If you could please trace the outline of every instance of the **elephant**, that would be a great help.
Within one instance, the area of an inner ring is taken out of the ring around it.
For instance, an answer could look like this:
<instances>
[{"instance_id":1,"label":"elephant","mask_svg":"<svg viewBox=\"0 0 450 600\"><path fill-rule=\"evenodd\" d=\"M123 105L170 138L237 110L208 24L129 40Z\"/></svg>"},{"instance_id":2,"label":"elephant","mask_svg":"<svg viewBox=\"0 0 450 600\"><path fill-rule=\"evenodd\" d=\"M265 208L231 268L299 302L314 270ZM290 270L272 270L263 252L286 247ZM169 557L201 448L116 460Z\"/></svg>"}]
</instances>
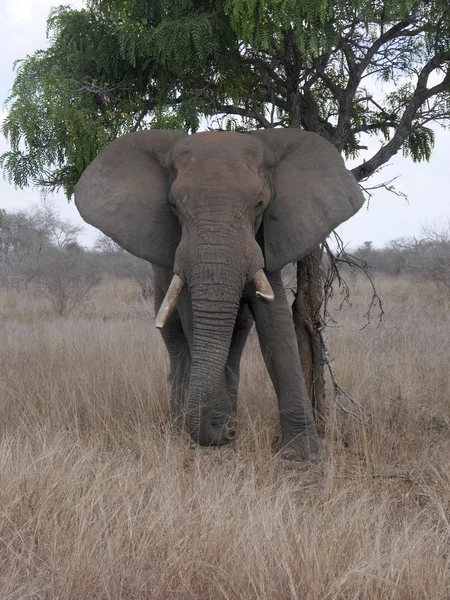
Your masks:
<instances>
[{"instance_id":1,"label":"elephant","mask_svg":"<svg viewBox=\"0 0 450 600\"><path fill-rule=\"evenodd\" d=\"M199 445L216 446L228 443L235 437L240 358L254 322L264 359L278 399L283 454L294 460L317 461L320 455L321 441L317 434L311 402L304 381L292 316L281 278L281 268L307 255L339 225L357 212L365 201L360 188L337 150L319 135L301 130L274 128L247 133L212 131L190 134L169 130L142 130L119 137L103 150L84 171L75 189L75 203L84 220L99 229L129 252L150 262L154 267L156 325L160 330L170 358L171 403L172 419L183 427Z\"/></svg>"}]
</instances>

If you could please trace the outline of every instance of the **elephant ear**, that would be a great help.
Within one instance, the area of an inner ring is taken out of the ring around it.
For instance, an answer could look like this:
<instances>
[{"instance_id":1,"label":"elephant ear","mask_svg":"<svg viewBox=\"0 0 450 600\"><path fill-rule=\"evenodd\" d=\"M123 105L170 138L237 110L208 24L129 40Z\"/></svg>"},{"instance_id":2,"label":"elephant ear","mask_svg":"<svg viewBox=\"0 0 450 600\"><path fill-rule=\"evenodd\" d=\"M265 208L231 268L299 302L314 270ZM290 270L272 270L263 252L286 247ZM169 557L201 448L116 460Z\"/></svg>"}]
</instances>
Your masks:
<instances>
[{"instance_id":1,"label":"elephant ear","mask_svg":"<svg viewBox=\"0 0 450 600\"><path fill-rule=\"evenodd\" d=\"M172 131L149 130L131 133L117 139L102 151L83 173L76 187L75 194L75 203L84 220L100 230L129 252L154 264L164 268L172 269L176 250L181 234L180 225L168 202L169 176L171 164L171 151L178 140L186 134Z\"/></svg>"},{"instance_id":2,"label":"elephant ear","mask_svg":"<svg viewBox=\"0 0 450 600\"><path fill-rule=\"evenodd\" d=\"M253 133L260 138L272 149L278 160L273 170L273 198L265 211L264 220L264 246L266 267L269 271L278 270L290 262L298 261L311 251L330 234L333 229L356 213L364 203L364 197L353 175L346 169L341 155L331 144L317 134L294 129L270 129Z\"/></svg>"}]
</instances>

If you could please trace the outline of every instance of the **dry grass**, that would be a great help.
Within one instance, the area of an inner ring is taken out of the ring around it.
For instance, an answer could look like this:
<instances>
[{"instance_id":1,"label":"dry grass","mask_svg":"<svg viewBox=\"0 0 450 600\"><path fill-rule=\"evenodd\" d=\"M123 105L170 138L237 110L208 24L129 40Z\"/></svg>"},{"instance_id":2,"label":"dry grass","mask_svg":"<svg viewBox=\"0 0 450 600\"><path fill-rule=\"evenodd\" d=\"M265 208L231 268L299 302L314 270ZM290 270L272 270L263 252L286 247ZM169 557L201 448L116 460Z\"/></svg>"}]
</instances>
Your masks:
<instances>
[{"instance_id":1,"label":"dry grass","mask_svg":"<svg viewBox=\"0 0 450 600\"><path fill-rule=\"evenodd\" d=\"M45 599L305 599L442 599L450 597L450 376L450 299L434 287L406 280L381 279L378 283L388 312L383 328L358 329L368 291L362 281L356 280L352 308L341 311L340 322L348 326L330 331L330 344L340 382L376 415L371 432L332 409L326 434L327 455L318 468L282 462L272 450L278 423L274 395L254 340L246 352L242 379L239 438L232 446L216 450L198 448L169 431L165 352L145 308L136 301L136 289L131 282L109 281L99 290L95 302L81 313L61 320L38 296L10 291L0 292L0 596L2 600Z\"/></svg>"}]
</instances>

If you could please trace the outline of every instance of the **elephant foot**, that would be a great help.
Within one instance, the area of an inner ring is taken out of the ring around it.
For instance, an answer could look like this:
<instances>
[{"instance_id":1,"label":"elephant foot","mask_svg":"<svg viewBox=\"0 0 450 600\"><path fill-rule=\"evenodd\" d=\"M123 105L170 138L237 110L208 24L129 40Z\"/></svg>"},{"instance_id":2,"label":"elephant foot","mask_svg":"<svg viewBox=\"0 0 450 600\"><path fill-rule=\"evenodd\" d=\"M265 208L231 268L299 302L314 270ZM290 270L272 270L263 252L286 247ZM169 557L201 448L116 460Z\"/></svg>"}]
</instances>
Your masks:
<instances>
[{"instance_id":1,"label":"elephant foot","mask_svg":"<svg viewBox=\"0 0 450 600\"><path fill-rule=\"evenodd\" d=\"M235 435L235 430L230 430L226 428L218 428L216 429L211 427L207 431L203 431L196 435L195 430L191 435L192 439L202 446L220 446L228 444L234 439Z\"/></svg>"},{"instance_id":2,"label":"elephant foot","mask_svg":"<svg viewBox=\"0 0 450 600\"><path fill-rule=\"evenodd\" d=\"M229 415L214 415L208 423L203 422L199 425L193 427L191 422L189 428L189 432L193 440L202 446L219 446L228 444L236 437L236 429L234 419L230 418Z\"/></svg>"},{"instance_id":3,"label":"elephant foot","mask_svg":"<svg viewBox=\"0 0 450 600\"><path fill-rule=\"evenodd\" d=\"M301 462L309 462L316 463L321 459L324 449L323 441L319 438L315 432L311 432L300 435L294 437L290 436L289 439L286 435L283 439L280 451L283 458L287 460Z\"/></svg>"}]
</instances>

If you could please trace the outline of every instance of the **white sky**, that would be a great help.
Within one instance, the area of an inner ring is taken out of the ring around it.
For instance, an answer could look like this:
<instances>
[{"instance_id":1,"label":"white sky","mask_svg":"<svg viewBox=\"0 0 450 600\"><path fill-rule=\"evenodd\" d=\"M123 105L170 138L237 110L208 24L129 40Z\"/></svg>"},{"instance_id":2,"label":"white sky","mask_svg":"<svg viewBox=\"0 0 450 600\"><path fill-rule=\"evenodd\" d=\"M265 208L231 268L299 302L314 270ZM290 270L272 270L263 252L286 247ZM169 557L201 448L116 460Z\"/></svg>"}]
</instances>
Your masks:
<instances>
[{"instance_id":1,"label":"white sky","mask_svg":"<svg viewBox=\"0 0 450 600\"><path fill-rule=\"evenodd\" d=\"M439 129L436 136L436 147L430 163L415 164L399 155L394 157L378 178L368 182L368 186L400 175L394 186L408 194L408 201L382 190L376 192L368 207L364 206L356 216L346 223L339 227L338 231L344 241L354 247L369 239L379 246L394 238L411 235L420 235L421 226L444 221L450 214L449 184L450 180L450 132ZM13 62L46 46L46 19L51 7L60 3L56 0L0 0L0 38L2 45L0 56L0 120L5 114L4 103L14 79ZM34 189L16 190L4 180L0 178L0 207L10 211L30 207L40 201L40 193ZM83 223L73 203L68 204L64 196L58 193L53 201L63 217L85 225L85 233L82 240L87 246L93 242L98 231ZM370 158L376 145L375 139L370 152L364 152L353 166L365 158ZM0 133L0 155L7 149L6 141ZM81 0L72 0L71 7L81 8L85 3Z\"/></svg>"}]
</instances>

